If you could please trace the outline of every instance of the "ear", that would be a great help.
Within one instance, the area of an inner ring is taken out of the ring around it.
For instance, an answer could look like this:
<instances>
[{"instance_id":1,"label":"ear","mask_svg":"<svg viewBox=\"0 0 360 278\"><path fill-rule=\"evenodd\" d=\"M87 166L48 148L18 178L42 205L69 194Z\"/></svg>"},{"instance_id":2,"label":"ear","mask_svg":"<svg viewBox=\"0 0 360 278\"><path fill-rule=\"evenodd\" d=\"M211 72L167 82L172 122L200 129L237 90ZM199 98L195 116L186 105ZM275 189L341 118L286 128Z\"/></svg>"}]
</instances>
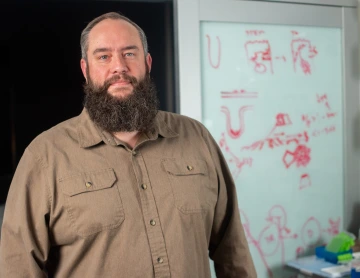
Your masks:
<instances>
[{"instance_id":1,"label":"ear","mask_svg":"<svg viewBox=\"0 0 360 278\"><path fill-rule=\"evenodd\" d=\"M151 72L152 60L152 58L150 54L148 53L146 57L146 63L148 67L149 73Z\"/></svg>"},{"instance_id":2,"label":"ear","mask_svg":"<svg viewBox=\"0 0 360 278\"><path fill-rule=\"evenodd\" d=\"M80 62L81 69L84 77L86 79L86 83L88 81L87 78L86 69L87 71L87 62L85 61L86 60L82 58Z\"/></svg>"}]
</instances>

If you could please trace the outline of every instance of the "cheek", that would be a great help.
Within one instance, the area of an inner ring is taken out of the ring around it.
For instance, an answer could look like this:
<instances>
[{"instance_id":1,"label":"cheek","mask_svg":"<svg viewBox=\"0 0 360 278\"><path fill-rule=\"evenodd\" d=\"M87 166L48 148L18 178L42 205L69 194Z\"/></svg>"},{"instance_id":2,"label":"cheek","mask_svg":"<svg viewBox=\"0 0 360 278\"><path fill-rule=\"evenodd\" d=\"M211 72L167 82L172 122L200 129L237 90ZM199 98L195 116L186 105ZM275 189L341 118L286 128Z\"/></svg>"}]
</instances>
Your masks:
<instances>
[{"instance_id":1,"label":"cheek","mask_svg":"<svg viewBox=\"0 0 360 278\"><path fill-rule=\"evenodd\" d=\"M93 82L98 83L102 83L106 80L107 72L105 69L96 67L90 67L89 70L90 77Z\"/></svg>"},{"instance_id":2,"label":"cheek","mask_svg":"<svg viewBox=\"0 0 360 278\"><path fill-rule=\"evenodd\" d=\"M139 63L141 62L137 63L135 67L136 73L133 74L135 74L137 78L143 78L146 74L148 72L147 67L144 63Z\"/></svg>"}]
</instances>

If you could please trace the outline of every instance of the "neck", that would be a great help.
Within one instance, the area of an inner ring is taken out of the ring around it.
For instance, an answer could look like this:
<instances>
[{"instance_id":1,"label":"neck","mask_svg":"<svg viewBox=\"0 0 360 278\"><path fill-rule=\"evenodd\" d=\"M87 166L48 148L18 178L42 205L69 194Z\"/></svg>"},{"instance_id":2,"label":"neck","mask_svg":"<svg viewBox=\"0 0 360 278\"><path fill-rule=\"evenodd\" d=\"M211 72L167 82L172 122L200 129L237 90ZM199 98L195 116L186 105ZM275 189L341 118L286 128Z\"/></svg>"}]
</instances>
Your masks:
<instances>
[{"instance_id":1,"label":"neck","mask_svg":"<svg viewBox=\"0 0 360 278\"><path fill-rule=\"evenodd\" d=\"M140 132L136 131L132 131L134 132L116 132L112 134L118 139L126 143L132 149L134 148L140 136Z\"/></svg>"}]
</instances>

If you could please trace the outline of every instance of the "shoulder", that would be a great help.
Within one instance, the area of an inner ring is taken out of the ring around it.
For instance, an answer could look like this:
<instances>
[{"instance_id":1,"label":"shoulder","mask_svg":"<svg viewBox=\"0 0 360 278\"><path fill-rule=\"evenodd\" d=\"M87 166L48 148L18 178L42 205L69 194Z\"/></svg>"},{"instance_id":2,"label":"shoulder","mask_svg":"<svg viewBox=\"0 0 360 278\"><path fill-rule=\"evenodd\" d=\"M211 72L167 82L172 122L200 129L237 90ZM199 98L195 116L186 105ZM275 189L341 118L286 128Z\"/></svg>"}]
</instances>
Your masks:
<instances>
[{"instance_id":1,"label":"shoulder","mask_svg":"<svg viewBox=\"0 0 360 278\"><path fill-rule=\"evenodd\" d=\"M170 129L179 134L181 134L185 131L197 131L201 133L202 134L207 131L203 124L200 122L190 117L171 112L159 111L158 114L158 118L165 123L168 127Z\"/></svg>"},{"instance_id":2,"label":"shoulder","mask_svg":"<svg viewBox=\"0 0 360 278\"><path fill-rule=\"evenodd\" d=\"M77 116L70 119L64 121L41 133L29 144L28 149L33 152L37 153L49 148L56 149L56 147L60 145L64 146L70 143L78 143L78 127L80 123L80 116Z\"/></svg>"}]
</instances>

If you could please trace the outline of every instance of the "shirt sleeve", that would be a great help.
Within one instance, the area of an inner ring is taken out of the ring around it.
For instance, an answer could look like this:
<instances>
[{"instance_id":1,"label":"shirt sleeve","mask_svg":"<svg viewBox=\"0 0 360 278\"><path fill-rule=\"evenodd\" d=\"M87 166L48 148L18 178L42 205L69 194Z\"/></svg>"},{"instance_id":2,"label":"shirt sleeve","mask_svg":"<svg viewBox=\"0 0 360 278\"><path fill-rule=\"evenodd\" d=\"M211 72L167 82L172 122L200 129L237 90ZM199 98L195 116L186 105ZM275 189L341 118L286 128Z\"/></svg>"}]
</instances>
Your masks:
<instances>
[{"instance_id":1,"label":"shirt sleeve","mask_svg":"<svg viewBox=\"0 0 360 278\"><path fill-rule=\"evenodd\" d=\"M12 181L6 202L1 234L0 253L0 277L9 277L13 278L24 277L31 277L35 278L48 277L44 270L50 246L49 242L47 221L49 213L49 202L46 177L44 173L46 165L28 149L26 149L19 163Z\"/></svg>"},{"instance_id":2,"label":"shirt sleeve","mask_svg":"<svg viewBox=\"0 0 360 278\"><path fill-rule=\"evenodd\" d=\"M217 171L218 183L218 199L215 210L212 230L210 238L209 249L209 256L214 262L216 274L218 278L255 278L257 276L244 231L241 223L239 210L237 201L237 197L235 185L225 159L221 151L209 132L207 130L204 136L213 159Z\"/></svg>"}]
</instances>

